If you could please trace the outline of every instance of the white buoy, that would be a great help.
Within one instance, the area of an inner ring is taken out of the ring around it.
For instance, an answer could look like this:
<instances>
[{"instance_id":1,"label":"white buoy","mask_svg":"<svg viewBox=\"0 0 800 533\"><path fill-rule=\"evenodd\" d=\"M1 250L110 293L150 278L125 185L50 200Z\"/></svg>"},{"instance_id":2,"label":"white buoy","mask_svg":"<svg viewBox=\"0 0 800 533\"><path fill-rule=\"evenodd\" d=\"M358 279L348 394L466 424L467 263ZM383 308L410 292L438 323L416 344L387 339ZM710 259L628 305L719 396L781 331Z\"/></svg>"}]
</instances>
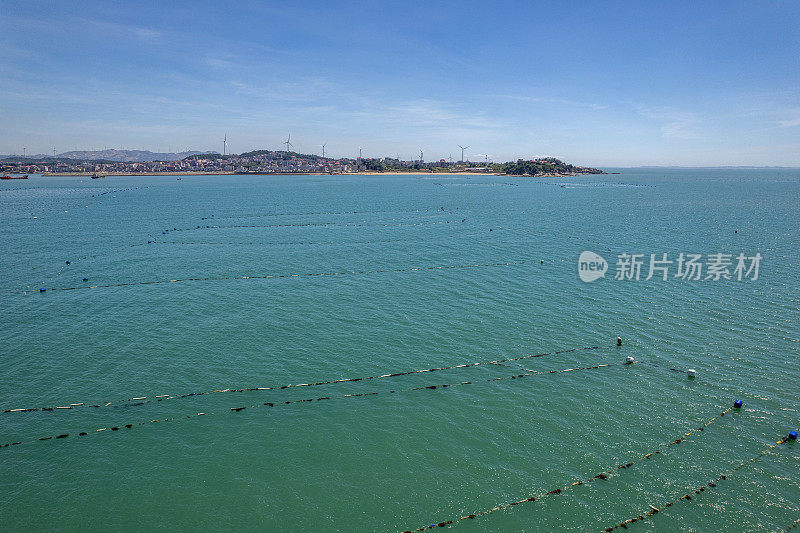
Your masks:
<instances>
[{"instance_id":1,"label":"white buoy","mask_svg":"<svg viewBox=\"0 0 800 533\"><path fill-rule=\"evenodd\" d=\"M631 356L627 356L625 360L625 362L629 364L634 362L634 357Z\"/></svg>"},{"instance_id":2,"label":"white buoy","mask_svg":"<svg viewBox=\"0 0 800 533\"><path fill-rule=\"evenodd\" d=\"M687 372L688 376L693 378L696 377L697 373L695 369L688 369Z\"/></svg>"},{"instance_id":3,"label":"white buoy","mask_svg":"<svg viewBox=\"0 0 800 533\"><path fill-rule=\"evenodd\" d=\"M617 345L620 346L622 345L622 338L618 336L617 339Z\"/></svg>"}]
</instances>

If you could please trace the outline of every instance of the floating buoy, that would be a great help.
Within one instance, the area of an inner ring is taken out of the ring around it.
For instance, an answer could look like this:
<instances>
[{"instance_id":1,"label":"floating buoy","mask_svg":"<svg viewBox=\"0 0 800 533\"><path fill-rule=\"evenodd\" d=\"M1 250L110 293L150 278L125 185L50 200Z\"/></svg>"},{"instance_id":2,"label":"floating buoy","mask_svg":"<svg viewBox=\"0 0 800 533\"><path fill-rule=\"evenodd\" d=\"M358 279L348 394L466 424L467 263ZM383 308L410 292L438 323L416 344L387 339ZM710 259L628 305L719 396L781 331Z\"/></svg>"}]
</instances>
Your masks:
<instances>
[{"instance_id":1,"label":"floating buoy","mask_svg":"<svg viewBox=\"0 0 800 533\"><path fill-rule=\"evenodd\" d=\"M734 403L734 408L741 408L743 404L742 400L736 400Z\"/></svg>"},{"instance_id":2,"label":"floating buoy","mask_svg":"<svg viewBox=\"0 0 800 533\"><path fill-rule=\"evenodd\" d=\"M618 336L617 339L617 345L620 346L622 345L622 338Z\"/></svg>"},{"instance_id":3,"label":"floating buoy","mask_svg":"<svg viewBox=\"0 0 800 533\"><path fill-rule=\"evenodd\" d=\"M67 265L71 264L71 262L69 261L65 261L66 266Z\"/></svg>"},{"instance_id":4,"label":"floating buoy","mask_svg":"<svg viewBox=\"0 0 800 533\"><path fill-rule=\"evenodd\" d=\"M33 219L38 219L38 217L34 216Z\"/></svg>"},{"instance_id":5,"label":"floating buoy","mask_svg":"<svg viewBox=\"0 0 800 533\"><path fill-rule=\"evenodd\" d=\"M797 440L798 434L799 433L795 430L789 432L788 439L791 440Z\"/></svg>"},{"instance_id":6,"label":"floating buoy","mask_svg":"<svg viewBox=\"0 0 800 533\"><path fill-rule=\"evenodd\" d=\"M89 279L84 277L82 281L87 282L88 280Z\"/></svg>"},{"instance_id":7,"label":"floating buoy","mask_svg":"<svg viewBox=\"0 0 800 533\"><path fill-rule=\"evenodd\" d=\"M627 356L625 360L626 365L627 364L630 364L634 362L634 358L631 356Z\"/></svg>"},{"instance_id":8,"label":"floating buoy","mask_svg":"<svg viewBox=\"0 0 800 533\"><path fill-rule=\"evenodd\" d=\"M41 288L40 287L39 292L44 293L42 292L46 292L46 288Z\"/></svg>"},{"instance_id":9,"label":"floating buoy","mask_svg":"<svg viewBox=\"0 0 800 533\"><path fill-rule=\"evenodd\" d=\"M690 378L692 378L696 377L697 373L695 369L689 369L688 368L687 373Z\"/></svg>"}]
</instances>

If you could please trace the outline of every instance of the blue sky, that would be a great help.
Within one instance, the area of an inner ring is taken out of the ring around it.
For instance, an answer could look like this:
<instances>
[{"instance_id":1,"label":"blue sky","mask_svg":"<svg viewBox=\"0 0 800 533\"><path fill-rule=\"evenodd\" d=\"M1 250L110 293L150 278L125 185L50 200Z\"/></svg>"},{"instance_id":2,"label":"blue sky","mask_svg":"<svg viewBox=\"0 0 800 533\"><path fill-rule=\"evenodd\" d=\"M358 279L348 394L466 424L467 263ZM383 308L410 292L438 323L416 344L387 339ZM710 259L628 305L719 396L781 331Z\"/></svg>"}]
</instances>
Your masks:
<instances>
[{"instance_id":1,"label":"blue sky","mask_svg":"<svg viewBox=\"0 0 800 533\"><path fill-rule=\"evenodd\" d=\"M49 2L0 0L0 153L53 153L76 149L222 150L222 135L228 134L230 152L280 147L289 131L297 151L319 153L323 142L329 155L354 157L362 147L365 156L417 157L421 147L427 160L460 156L458 144L469 145L468 158L500 160L547 155L592 166L673 165L800 165L800 5L797 1L629 2L227 2Z\"/></svg>"}]
</instances>

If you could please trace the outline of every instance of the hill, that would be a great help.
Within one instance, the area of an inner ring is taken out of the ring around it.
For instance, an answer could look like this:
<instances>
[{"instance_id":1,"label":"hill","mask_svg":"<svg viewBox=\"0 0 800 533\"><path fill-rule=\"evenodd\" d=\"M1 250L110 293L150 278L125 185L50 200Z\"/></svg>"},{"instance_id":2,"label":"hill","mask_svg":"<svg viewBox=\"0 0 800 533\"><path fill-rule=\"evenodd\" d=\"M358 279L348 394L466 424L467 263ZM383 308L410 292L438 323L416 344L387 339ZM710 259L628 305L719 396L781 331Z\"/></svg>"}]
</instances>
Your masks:
<instances>
[{"instance_id":1,"label":"hill","mask_svg":"<svg viewBox=\"0 0 800 533\"><path fill-rule=\"evenodd\" d=\"M530 176L545 175L564 175L587 174L606 174L601 170L589 167L580 167L565 163L558 159L549 157L532 160L520 160L498 165L498 170L509 175L526 175Z\"/></svg>"},{"instance_id":2,"label":"hill","mask_svg":"<svg viewBox=\"0 0 800 533\"><path fill-rule=\"evenodd\" d=\"M58 154L58 158L72 159L77 160L102 160L120 162L137 162L160 161L177 161L193 155L215 152L188 151L176 153L156 153L145 150L123 150L110 149L99 151L71 151Z\"/></svg>"}]
</instances>

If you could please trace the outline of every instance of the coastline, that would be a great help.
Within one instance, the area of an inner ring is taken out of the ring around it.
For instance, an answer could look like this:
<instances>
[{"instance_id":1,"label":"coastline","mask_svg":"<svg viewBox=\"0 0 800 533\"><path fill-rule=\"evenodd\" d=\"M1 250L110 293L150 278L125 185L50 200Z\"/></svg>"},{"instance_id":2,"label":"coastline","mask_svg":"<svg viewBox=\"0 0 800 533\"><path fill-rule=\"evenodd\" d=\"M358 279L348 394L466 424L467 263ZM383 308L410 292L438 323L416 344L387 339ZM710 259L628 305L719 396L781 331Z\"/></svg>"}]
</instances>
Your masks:
<instances>
[{"instance_id":1,"label":"coastline","mask_svg":"<svg viewBox=\"0 0 800 533\"><path fill-rule=\"evenodd\" d=\"M216 172L103 172L103 176L176 176L199 175L233 175L237 173L231 171L220 171ZM41 174L42 176L53 177L90 177L97 172L47 172Z\"/></svg>"},{"instance_id":2,"label":"coastline","mask_svg":"<svg viewBox=\"0 0 800 533\"><path fill-rule=\"evenodd\" d=\"M459 176L461 175L472 176L528 177L544 178L565 177L571 177L587 175L596 175L609 174L605 172L598 173L542 174L533 176L483 172L422 172L418 171L408 172L394 171L388 172L366 171L342 173L309 172L273 173L246 173L231 171L201 172L182 171L173 172L104 172L104 176L203 176L207 175L266 176L366 176L393 175ZM91 177L95 172L49 172L40 174L47 177Z\"/></svg>"}]
</instances>

